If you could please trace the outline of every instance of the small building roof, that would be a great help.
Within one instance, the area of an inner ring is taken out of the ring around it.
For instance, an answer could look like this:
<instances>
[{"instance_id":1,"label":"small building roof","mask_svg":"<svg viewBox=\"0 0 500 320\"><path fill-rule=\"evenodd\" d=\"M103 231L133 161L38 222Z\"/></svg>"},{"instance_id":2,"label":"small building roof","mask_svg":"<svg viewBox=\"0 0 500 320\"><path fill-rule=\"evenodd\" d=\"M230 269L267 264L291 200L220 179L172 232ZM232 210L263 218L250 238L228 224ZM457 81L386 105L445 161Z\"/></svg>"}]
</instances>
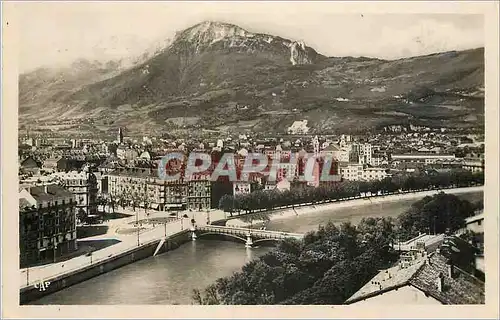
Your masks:
<instances>
[{"instance_id":1,"label":"small building roof","mask_svg":"<svg viewBox=\"0 0 500 320\"><path fill-rule=\"evenodd\" d=\"M28 189L29 193L38 201L52 201L60 198L64 198L73 197L73 194L69 191L61 186L57 184L50 184L45 186L33 186Z\"/></svg>"},{"instance_id":2,"label":"small building roof","mask_svg":"<svg viewBox=\"0 0 500 320\"><path fill-rule=\"evenodd\" d=\"M344 302L348 304L352 303L379 295L386 292L402 287L407 285L409 281L423 265L426 260L421 259L413 262L410 266L402 268L399 263L395 266L385 270L380 271L379 273L347 300Z\"/></svg>"},{"instance_id":3,"label":"small building roof","mask_svg":"<svg viewBox=\"0 0 500 320\"><path fill-rule=\"evenodd\" d=\"M107 175L114 176L134 177L141 178L158 178L158 172L156 169L148 168L142 168L135 167L131 168L118 168Z\"/></svg>"},{"instance_id":4,"label":"small building roof","mask_svg":"<svg viewBox=\"0 0 500 320\"><path fill-rule=\"evenodd\" d=\"M440 275L447 275L449 266L447 258L440 254L434 254L430 259L430 263L423 266L410 280L410 284L430 296L444 304L485 304L484 282L478 279L454 266L454 277L444 276L444 290L440 291L436 285L436 281Z\"/></svg>"},{"instance_id":5,"label":"small building roof","mask_svg":"<svg viewBox=\"0 0 500 320\"><path fill-rule=\"evenodd\" d=\"M340 151L340 147L335 144L331 143L333 144L328 145L325 149L322 150L324 151Z\"/></svg>"},{"instance_id":6,"label":"small building roof","mask_svg":"<svg viewBox=\"0 0 500 320\"><path fill-rule=\"evenodd\" d=\"M19 201L19 208L31 207L31 203L26 199L24 198L20 198Z\"/></svg>"},{"instance_id":7,"label":"small building roof","mask_svg":"<svg viewBox=\"0 0 500 320\"><path fill-rule=\"evenodd\" d=\"M465 220L466 224L470 224L476 222L480 220L484 220L484 212L480 212L482 213L466 218Z\"/></svg>"},{"instance_id":8,"label":"small building roof","mask_svg":"<svg viewBox=\"0 0 500 320\"><path fill-rule=\"evenodd\" d=\"M429 255L429 261L424 255L412 262L410 266L401 268L399 263L397 266L381 271L344 303L348 304L367 299L396 289L405 286L412 286L416 288L444 304L484 304L485 300L484 282L463 271L455 266L453 267L454 273L453 278L449 276L449 269L448 258L437 252ZM444 289L440 291L437 285L437 281L440 276L444 276Z\"/></svg>"}]
</instances>

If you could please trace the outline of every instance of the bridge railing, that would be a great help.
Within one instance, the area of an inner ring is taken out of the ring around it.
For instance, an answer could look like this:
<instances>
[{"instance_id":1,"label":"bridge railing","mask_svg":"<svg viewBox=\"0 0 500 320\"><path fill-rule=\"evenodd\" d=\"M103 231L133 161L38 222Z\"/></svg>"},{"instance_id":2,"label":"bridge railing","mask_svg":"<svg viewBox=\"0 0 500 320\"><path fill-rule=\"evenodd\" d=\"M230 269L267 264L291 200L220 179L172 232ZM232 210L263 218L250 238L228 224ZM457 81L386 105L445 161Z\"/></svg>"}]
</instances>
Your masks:
<instances>
[{"instance_id":1,"label":"bridge railing","mask_svg":"<svg viewBox=\"0 0 500 320\"><path fill-rule=\"evenodd\" d=\"M246 228L231 227L219 226L203 226L197 228L200 230L212 232L234 234L243 234L245 235L249 233L255 236L258 236L270 238L279 238L281 239L290 237L295 238L302 238L303 234L283 232L278 231L266 230L261 230Z\"/></svg>"}]
</instances>

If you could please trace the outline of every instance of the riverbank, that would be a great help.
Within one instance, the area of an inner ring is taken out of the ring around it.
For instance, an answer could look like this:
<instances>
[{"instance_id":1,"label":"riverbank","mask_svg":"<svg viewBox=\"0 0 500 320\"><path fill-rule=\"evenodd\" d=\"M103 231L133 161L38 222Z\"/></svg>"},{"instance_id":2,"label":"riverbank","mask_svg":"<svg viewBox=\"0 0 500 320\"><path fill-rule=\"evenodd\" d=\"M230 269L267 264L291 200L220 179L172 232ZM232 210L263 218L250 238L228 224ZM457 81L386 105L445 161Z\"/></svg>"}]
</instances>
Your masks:
<instances>
[{"instance_id":1,"label":"riverbank","mask_svg":"<svg viewBox=\"0 0 500 320\"><path fill-rule=\"evenodd\" d=\"M192 290L204 288L214 282L217 278L229 276L240 269L246 263L270 250L268 247L246 248L243 244L230 241L219 241L202 237L194 241L189 241L178 248L155 256L146 257L107 273L76 284L32 302L32 304L54 304L77 305L100 304L191 304ZM316 230L318 225L333 221L337 223L345 221L358 221L364 217L375 216L388 216L395 217L410 207L414 200L401 200L381 201L390 197L384 197L376 204L371 205L369 200L357 206L342 205L341 209L329 211L330 206L320 205L314 212L284 219L279 219L267 224L269 230L297 233L305 233L312 230ZM482 189L468 189L463 191L461 197L476 201L483 197ZM224 219L223 212L218 211L209 213L213 221ZM201 225L205 220L207 212L199 212L194 215ZM154 232L160 238L164 231L162 225ZM136 235L129 235L122 238L128 237L134 246ZM416 197L423 197L426 193L418 193ZM85 257L87 266L89 257ZM353 201L345 200L346 204Z\"/></svg>"},{"instance_id":2,"label":"riverbank","mask_svg":"<svg viewBox=\"0 0 500 320\"><path fill-rule=\"evenodd\" d=\"M255 225L259 226L268 221L257 219L247 222L252 215L258 216L264 213L268 215L269 221L274 221L322 211L332 210L332 211L344 208L363 206L372 204L398 201L405 200L412 200L434 195L443 192L453 194L459 194L479 192L484 192L484 186L473 186L475 187L455 188L451 189L431 190L408 193L385 195L381 195L361 197L352 197L345 200L340 200L316 204L303 204L292 208L280 209L272 211L262 212L247 215L244 220L237 216L226 220L224 225L235 227L249 227Z\"/></svg>"},{"instance_id":3,"label":"riverbank","mask_svg":"<svg viewBox=\"0 0 500 320\"><path fill-rule=\"evenodd\" d=\"M183 230L166 238L164 242L160 239L153 240L143 243L139 246L130 248L115 255L110 255L105 258L89 264L60 274L53 277L43 278L32 284L21 288L20 293L20 303L25 304L56 292L76 284L132 263L154 255L170 251L191 240L188 230Z\"/></svg>"}]
</instances>

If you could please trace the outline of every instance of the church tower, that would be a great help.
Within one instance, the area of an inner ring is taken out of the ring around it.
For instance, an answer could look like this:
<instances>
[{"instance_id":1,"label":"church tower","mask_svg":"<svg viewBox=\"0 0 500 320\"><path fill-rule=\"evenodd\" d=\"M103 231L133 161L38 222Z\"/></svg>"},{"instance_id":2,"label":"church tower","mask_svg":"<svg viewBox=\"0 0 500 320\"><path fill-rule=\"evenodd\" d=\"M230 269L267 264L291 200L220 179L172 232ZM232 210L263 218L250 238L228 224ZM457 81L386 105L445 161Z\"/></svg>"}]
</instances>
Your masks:
<instances>
[{"instance_id":1,"label":"church tower","mask_svg":"<svg viewBox=\"0 0 500 320\"><path fill-rule=\"evenodd\" d=\"M121 144L123 143L123 131L121 127L118 129L118 133L117 140L120 145Z\"/></svg>"},{"instance_id":2,"label":"church tower","mask_svg":"<svg viewBox=\"0 0 500 320\"><path fill-rule=\"evenodd\" d=\"M314 155L317 156L319 155L319 140L317 136L315 136L312 141L313 148L314 152Z\"/></svg>"}]
</instances>

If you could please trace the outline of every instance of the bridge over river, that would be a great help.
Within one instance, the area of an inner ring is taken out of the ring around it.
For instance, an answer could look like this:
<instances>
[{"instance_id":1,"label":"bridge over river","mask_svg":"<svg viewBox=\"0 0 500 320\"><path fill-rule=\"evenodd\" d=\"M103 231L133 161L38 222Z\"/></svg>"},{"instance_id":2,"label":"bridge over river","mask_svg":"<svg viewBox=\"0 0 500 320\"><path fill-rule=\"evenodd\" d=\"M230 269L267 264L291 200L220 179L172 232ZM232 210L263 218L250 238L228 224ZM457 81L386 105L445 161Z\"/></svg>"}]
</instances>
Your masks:
<instances>
[{"instance_id":1,"label":"bridge over river","mask_svg":"<svg viewBox=\"0 0 500 320\"><path fill-rule=\"evenodd\" d=\"M219 235L235 239L244 243L247 248L253 247L258 243L283 240L287 238L291 238L299 240L303 238L305 234L278 231L262 230L238 227L234 227L211 225L204 225L200 226L192 226L189 231L191 239L194 241L198 238L211 235ZM168 236L158 238L159 242L153 254L154 257L159 253L161 248L167 240Z\"/></svg>"},{"instance_id":2,"label":"bridge over river","mask_svg":"<svg viewBox=\"0 0 500 320\"><path fill-rule=\"evenodd\" d=\"M140 233L140 245L150 245L149 250L144 250L144 259L119 268L112 271L106 268L101 273L98 265L121 254L126 255L130 252L139 251L137 233L118 234L115 237L123 242L92 252L92 256L82 256L41 267L30 268L28 277L28 269L21 270L20 287L32 286L41 279L52 282L57 277L86 268L95 270L95 277L49 294L31 303L36 304L71 304L75 305L104 304L114 305L125 304L191 304L192 289L201 289L211 284L218 278L228 276L241 269L244 264L266 253L271 249L257 241L265 239L281 239L289 237L297 238L309 231L317 230L318 226L331 221L336 224L348 221L357 224L363 217L395 217L409 208L415 200L438 191L431 191L410 195L387 196L377 201L375 197L370 201L360 200L324 205L309 209L297 209L298 215L291 210L291 215L276 213L266 225L268 230L249 229L243 226L225 227L205 224L206 212L193 213L197 224L194 234L198 241L192 241L191 217L170 222ZM470 201L476 201L483 198L483 188L476 187L447 191ZM168 243L164 247L173 242L185 243L174 250L151 257L161 239L166 239ZM236 239L239 243L231 241L203 241L211 234L217 234ZM249 232L251 237L253 248L245 248ZM171 239L175 234L180 234L184 240ZM402 242L400 250L413 246ZM211 212L210 218L213 222L218 219ZM133 262L127 258L122 260ZM49 289L55 284L51 282ZM102 273L111 271L104 276Z\"/></svg>"},{"instance_id":3,"label":"bridge over river","mask_svg":"<svg viewBox=\"0 0 500 320\"><path fill-rule=\"evenodd\" d=\"M247 228L231 227L224 226L204 225L206 226L196 227L191 229L192 237L194 239L208 235L224 235L244 242L246 247L251 247L261 242L268 241L279 241L287 238L302 239L304 235L299 233L294 233L266 230L259 230Z\"/></svg>"}]
</instances>

